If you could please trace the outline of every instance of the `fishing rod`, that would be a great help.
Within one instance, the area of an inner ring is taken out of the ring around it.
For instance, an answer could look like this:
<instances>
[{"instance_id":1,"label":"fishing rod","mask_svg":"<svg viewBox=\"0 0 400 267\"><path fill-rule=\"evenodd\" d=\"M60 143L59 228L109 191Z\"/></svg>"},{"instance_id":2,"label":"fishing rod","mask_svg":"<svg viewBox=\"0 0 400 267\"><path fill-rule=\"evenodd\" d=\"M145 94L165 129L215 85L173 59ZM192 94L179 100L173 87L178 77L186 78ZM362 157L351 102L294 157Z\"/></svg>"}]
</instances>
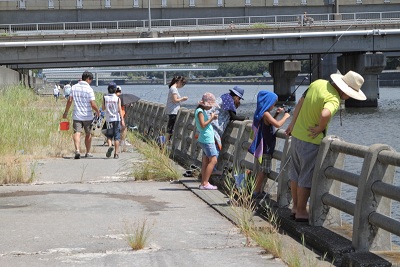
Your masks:
<instances>
[{"instance_id":1,"label":"fishing rod","mask_svg":"<svg viewBox=\"0 0 400 267\"><path fill-rule=\"evenodd\" d=\"M320 63L320 61L323 61L326 56L327 56L329 52L340 40L345 33L356 23L358 19L357 19L345 30L329 48L323 55L318 63L312 67L310 73L307 74L298 85L295 89L289 96L282 105L282 109L283 107L285 110L285 112L287 112L286 110L288 109L290 113L291 108L286 105L286 104L294 95L299 88L304 82L305 80L309 79L309 78L311 74L315 69L315 68L319 67Z\"/></svg>"}]
</instances>

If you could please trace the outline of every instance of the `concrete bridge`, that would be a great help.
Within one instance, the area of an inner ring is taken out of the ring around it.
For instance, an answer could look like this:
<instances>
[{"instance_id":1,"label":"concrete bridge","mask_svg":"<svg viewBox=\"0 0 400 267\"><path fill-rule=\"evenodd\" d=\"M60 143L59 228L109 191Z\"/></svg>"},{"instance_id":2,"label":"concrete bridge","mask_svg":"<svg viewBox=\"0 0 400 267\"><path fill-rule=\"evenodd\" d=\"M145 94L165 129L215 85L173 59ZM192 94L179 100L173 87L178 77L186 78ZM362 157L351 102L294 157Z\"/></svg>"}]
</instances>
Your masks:
<instances>
[{"instance_id":1,"label":"concrete bridge","mask_svg":"<svg viewBox=\"0 0 400 267\"><path fill-rule=\"evenodd\" d=\"M283 101L289 98L293 100L294 80L300 71L300 59L312 59L311 80L319 78L328 78L330 73L338 71L345 73L349 70L355 70L364 76L365 82L363 89L369 100L362 102L350 100L345 102L347 106L377 106L378 88L378 75L386 65L386 55L392 55L399 52L400 31L398 25L400 21L398 12L377 13L366 13L342 14L342 20L333 20L335 14L310 14L314 19L313 25L304 26L296 16L278 16L259 18L247 18L247 22L232 26L226 25L224 19L220 20L222 24L218 24L215 19L209 27L204 24L191 26L186 23L186 27L155 27L146 32L141 28L137 29L126 22L110 22L99 24L89 22L84 25L78 23L79 29L72 29L70 24L64 23L62 29L47 29L41 24L36 24L36 30L23 30L26 25L1 25L4 30L10 31L0 38L0 64L15 69L30 69L63 67L114 66L189 63L207 63L264 60L273 61L269 67L279 99ZM116 29L115 23L121 27Z\"/></svg>"}]
</instances>

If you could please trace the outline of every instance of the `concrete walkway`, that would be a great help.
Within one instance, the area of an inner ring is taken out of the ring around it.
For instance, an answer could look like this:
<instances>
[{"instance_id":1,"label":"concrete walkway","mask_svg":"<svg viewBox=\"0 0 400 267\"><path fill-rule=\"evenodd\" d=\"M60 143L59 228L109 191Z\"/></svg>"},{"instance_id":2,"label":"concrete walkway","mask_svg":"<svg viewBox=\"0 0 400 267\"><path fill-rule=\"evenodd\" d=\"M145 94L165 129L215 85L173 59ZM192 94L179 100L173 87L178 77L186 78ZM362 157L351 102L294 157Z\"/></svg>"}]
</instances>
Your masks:
<instances>
[{"instance_id":1,"label":"concrete walkway","mask_svg":"<svg viewBox=\"0 0 400 267\"><path fill-rule=\"evenodd\" d=\"M134 149L129 153L121 153L119 159L105 158L106 148L102 146L103 139L96 139L93 148L94 158L73 159L73 153L69 157L37 161L36 176L34 183L27 185L0 186L0 266L169 266L231 266L286 266L280 259L276 259L256 245L245 246L246 239L230 221L215 210L180 182L137 182L128 176L134 162L142 162L140 155ZM144 250L134 251L129 247L124 234L131 227L144 219L151 228L150 240ZM217 192L209 192L224 201L224 196ZM195 181L190 181L196 191Z\"/></svg>"}]
</instances>

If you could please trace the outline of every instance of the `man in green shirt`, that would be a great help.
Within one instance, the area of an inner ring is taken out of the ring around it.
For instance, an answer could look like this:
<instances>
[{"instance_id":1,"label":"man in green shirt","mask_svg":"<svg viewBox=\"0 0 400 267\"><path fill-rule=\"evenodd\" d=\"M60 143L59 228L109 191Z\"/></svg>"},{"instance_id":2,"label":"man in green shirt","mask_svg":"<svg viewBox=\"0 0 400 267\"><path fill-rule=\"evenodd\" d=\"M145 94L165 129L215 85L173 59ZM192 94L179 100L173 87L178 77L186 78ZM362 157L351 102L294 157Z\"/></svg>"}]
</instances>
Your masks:
<instances>
[{"instance_id":1,"label":"man in green shirt","mask_svg":"<svg viewBox=\"0 0 400 267\"><path fill-rule=\"evenodd\" d=\"M363 76L353 71L350 71L344 75L338 74L331 74L332 82L321 79L312 82L297 104L293 115L293 119L286 130L286 134L292 135L291 144L291 158L289 170L289 177L291 181L291 190L293 202L292 213L292 217L299 222L308 222L307 202L310 195L313 171L320 144L326 133L330 120L339 109L341 100L346 100L350 98L361 100L366 100L366 97L360 88L364 82Z\"/></svg>"}]
</instances>

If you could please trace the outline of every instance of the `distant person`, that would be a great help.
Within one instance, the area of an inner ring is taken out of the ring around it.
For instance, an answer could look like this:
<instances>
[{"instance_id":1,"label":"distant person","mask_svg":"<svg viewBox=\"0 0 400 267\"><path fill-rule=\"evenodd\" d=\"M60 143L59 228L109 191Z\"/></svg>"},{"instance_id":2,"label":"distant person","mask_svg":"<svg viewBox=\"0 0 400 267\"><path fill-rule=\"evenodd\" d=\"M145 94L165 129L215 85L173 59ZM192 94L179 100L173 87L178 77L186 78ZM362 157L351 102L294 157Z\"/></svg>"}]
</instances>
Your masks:
<instances>
[{"instance_id":1,"label":"distant person","mask_svg":"<svg viewBox=\"0 0 400 267\"><path fill-rule=\"evenodd\" d=\"M59 97L60 91L60 89L58 85L59 84L55 84L55 86L53 90L53 94L56 101L57 102Z\"/></svg>"},{"instance_id":2,"label":"distant person","mask_svg":"<svg viewBox=\"0 0 400 267\"><path fill-rule=\"evenodd\" d=\"M65 99L68 99L71 91L71 87L70 82L68 83L64 86L64 95Z\"/></svg>"},{"instance_id":3,"label":"distant person","mask_svg":"<svg viewBox=\"0 0 400 267\"><path fill-rule=\"evenodd\" d=\"M75 150L75 159L80 159L80 136L83 128L85 132L85 142L86 152L85 157L94 157L90 154L91 144L91 124L94 117L93 114L93 109L97 114L98 117L100 114L99 110L95 102L95 97L94 92L90 85L93 79L93 73L86 71L82 75L82 79L83 80L72 86L71 93L67 102L63 116L64 119L67 118L68 112L73 102L74 103L73 118L73 132L74 130L73 138Z\"/></svg>"},{"instance_id":4,"label":"distant person","mask_svg":"<svg viewBox=\"0 0 400 267\"><path fill-rule=\"evenodd\" d=\"M286 130L286 134L291 135L291 147L289 167L289 177L291 181L291 190L293 202L291 218L292 217L299 222L308 222L309 215L307 209L307 202L310 196L312 182L312 178L316 159L321 141L327 134L328 125L331 119L339 109L341 100L346 100L350 98L358 100L366 100L366 97L361 90L364 80L361 75L353 71L349 71L344 76L340 74L331 74L332 83L331 81L320 79L311 83L306 91L296 105L292 120Z\"/></svg>"},{"instance_id":5,"label":"distant person","mask_svg":"<svg viewBox=\"0 0 400 267\"><path fill-rule=\"evenodd\" d=\"M308 16L306 11L305 13L304 11L303 16L303 26L307 25L308 22L309 25L313 24L314 20L313 18Z\"/></svg>"},{"instance_id":6,"label":"distant person","mask_svg":"<svg viewBox=\"0 0 400 267\"><path fill-rule=\"evenodd\" d=\"M169 118L167 126L167 136L166 141L168 142L173 134L173 130L177 115L181 105L181 102L185 101L189 98L187 96L181 97L178 91L178 89L182 88L186 83L186 78L183 76L174 76L170 83L169 84L169 91L166 104L165 111Z\"/></svg>"},{"instance_id":7,"label":"distant person","mask_svg":"<svg viewBox=\"0 0 400 267\"><path fill-rule=\"evenodd\" d=\"M247 117L243 116L238 116L236 113L237 109L240 105L240 100L243 100L244 91L245 90L238 86L233 87L235 88L229 90L229 92L222 95L217 101L220 107L215 109L209 110L208 114L212 113L209 111L215 111L215 113L219 115L217 120L213 120L211 124L212 124L214 132L215 140L217 144L217 149L220 150L222 149L222 143L221 139L225 130L228 125L230 121L235 120L243 121Z\"/></svg>"},{"instance_id":8,"label":"distant person","mask_svg":"<svg viewBox=\"0 0 400 267\"><path fill-rule=\"evenodd\" d=\"M202 97L201 101L198 102L198 105L195 111L195 122L197 130L199 131L198 142L203 152L202 160L201 177L201 183L199 187L200 190L215 190L219 188L209 183L209 179L214 168L217 162L218 152L215 145L214 136L214 132L210 122L218 118L218 114L212 113L208 116L205 110L209 110L214 107L218 107L215 97L212 93L206 92Z\"/></svg>"},{"instance_id":9,"label":"distant person","mask_svg":"<svg viewBox=\"0 0 400 267\"><path fill-rule=\"evenodd\" d=\"M253 198L260 199L264 197L263 188L265 173L270 173L272 156L275 149L276 141L276 128L281 127L290 116L289 111L282 108L278 108L273 116L271 113L279 97L275 93L267 91L260 91L257 96L257 107L255 113L254 113L252 129L254 136L253 141L249 148L249 152L254 155L257 168L256 182L254 191ZM284 113L283 117L277 121L276 117L282 113Z\"/></svg>"},{"instance_id":10,"label":"distant person","mask_svg":"<svg viewBox=\"0 0 400 267\"><path fill-rule=\"evenodd\" d=\"M114 154L114 158L117 159L119 158L119 154L118 154L121 135L120 136L121 126L125 128L125 123L123 119L121 104L121 99L115 94L117 87L115 83L111 82L108 86L108 94L103 97L102 109L105 113L106 122L107 126L106 134L108 146L108 149L106 153L107 158L111 157L111 155L114 149L112 145L112 141L114 138L114 143L115 149Z\"/></svg>"}]
</instances>

